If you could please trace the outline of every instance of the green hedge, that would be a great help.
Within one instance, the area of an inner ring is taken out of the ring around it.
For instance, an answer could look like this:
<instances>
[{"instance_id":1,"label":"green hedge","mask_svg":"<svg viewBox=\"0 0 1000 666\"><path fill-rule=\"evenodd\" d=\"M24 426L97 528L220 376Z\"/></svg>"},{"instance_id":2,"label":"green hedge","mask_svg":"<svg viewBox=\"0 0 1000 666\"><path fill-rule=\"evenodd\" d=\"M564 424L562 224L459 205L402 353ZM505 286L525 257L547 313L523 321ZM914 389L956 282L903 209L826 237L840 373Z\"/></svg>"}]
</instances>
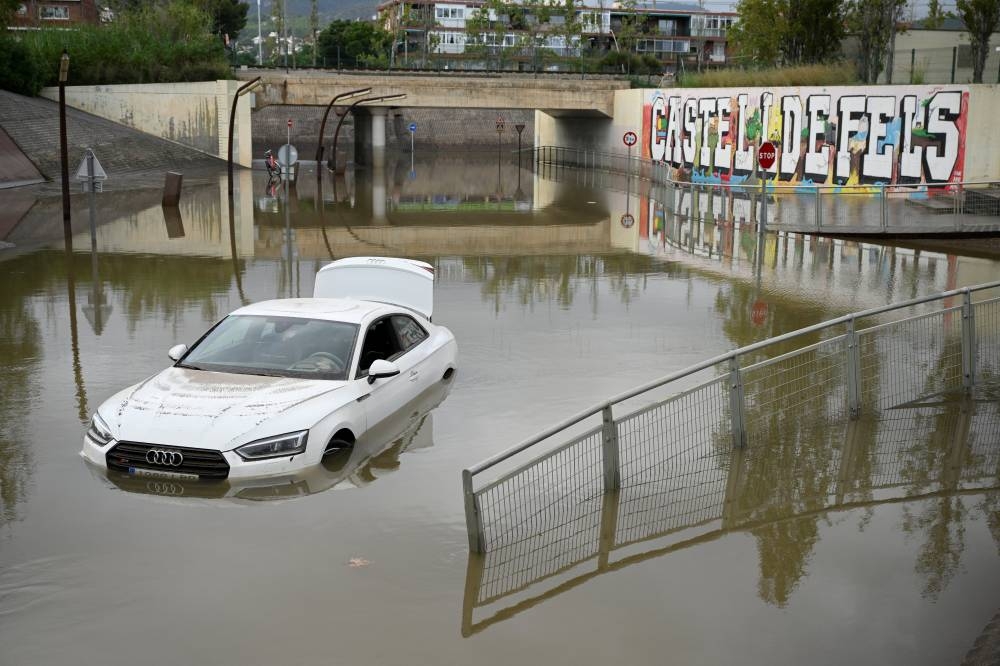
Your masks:
<instances>
[{"instance_id":1,"label":"green hedge","mask_svg":"<svg viewBox=\"0 0 1000 666\"><path fill-rule=\"evenodd\" d=\"M154 5L122 14L109 24L80 26L71 30L46 29L6 35L0 47L0 86L24 94L35 95L42 86L57 85L60 56L65 48L70 56L69 85L121 84L212 80L232 78L223 43L209 31L211 23L206 13L182 0L165 5ZM17 63L13 68L3 60L6 56Z\"/></svg>"}]
</instances>

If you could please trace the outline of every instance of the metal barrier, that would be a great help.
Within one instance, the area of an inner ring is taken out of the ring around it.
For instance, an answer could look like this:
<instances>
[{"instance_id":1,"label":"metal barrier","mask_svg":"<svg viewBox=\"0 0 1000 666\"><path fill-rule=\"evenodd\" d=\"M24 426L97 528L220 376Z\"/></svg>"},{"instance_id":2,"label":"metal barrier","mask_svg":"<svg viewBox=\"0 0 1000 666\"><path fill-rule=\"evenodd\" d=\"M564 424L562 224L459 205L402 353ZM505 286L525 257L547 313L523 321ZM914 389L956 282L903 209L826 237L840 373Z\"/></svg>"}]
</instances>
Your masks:
<instances>
[{"instance_id":1,"label":"metal barrier","mask_svg":"<svg viewBox=\"0 0 1000 666\"><path fill-rule=\"evenodd\" d=\"M857 419L863 412L880 413L890 408L955 392L971 392L974 387L1000 378L1000 280L853 313L734 350L649 383L580 412L513 447L463 471L463 490L470 551L480 553L525 543L548 530L553 515L560 516L561 539L572 540L595 530L594 513L605 493L652 484L663 464L689 461L693 477L715 473L699 467L706 460L788 428L795 429L805 414L818 423L842 423L846 417ZM557 436L570 439L476 488L476 477ZM651 403L617 418L613 408L637 399ZM652 400L653 392L662 388L679 391L664 400ZM683 483L686 473L669 479L669 484ZM905 312L910 316L893 319L891 315Z\"/></svg>"},{"instance_id":2,"label":"metal barrier","mask_svg":"<svg viewBox=\"0 0 1000 666\"><path fill-rule=\"evenodd\" d=\"M546 514L539 530L481 554L470 554L463 607L462 632L467 637L599 575L720 538L727 533L751 530L764 549L773 551L788 537L788 525L805 526L825 520L828 512L931 499L942 501L954 495L997 490L1000 477L1000 402L994 400L961 400L947 406L891 410L828 427L825 419L798 418L798 427L782 431L768 449L691 450L646 469L641 483L623 485L622 490L580 500L576 505ZM765 600L781 605L805 569L804 563L813 551L807 532L790 535L803 547L782 555L788 565L786 574L761 565L760 593L776 595ZM907 536L916 537L921 524L912 522ZM929 540L941 525L937 523L926 531ZM770 592L781 586L785 592Z\"/></svg>"},{"instance_id":3,"label":"metal barrier","mask_svg":"<svg viewBox=\"0 0 1000 666\"><path fill-rule=\"evenodd\" d=\"M734 224L757 224L762 220L768 229L805 233L858 233L868 235L946 233L976 233L1000 231L1000 181L967 181L943 184L837 186L767 182L766 196L762 196L759 180L740 184L683 182L671 179L669 166L642 157L557 146L542 146L523 151L532 153L532 161L541 174L567 168L582 169L601 174L617 174L625 178L624 184L606 176L592 179L595 184L631 191L631 177L648 181L660 189L650 193L668 210L682 219L725 221Z\"/></svg>"}]
</instances>

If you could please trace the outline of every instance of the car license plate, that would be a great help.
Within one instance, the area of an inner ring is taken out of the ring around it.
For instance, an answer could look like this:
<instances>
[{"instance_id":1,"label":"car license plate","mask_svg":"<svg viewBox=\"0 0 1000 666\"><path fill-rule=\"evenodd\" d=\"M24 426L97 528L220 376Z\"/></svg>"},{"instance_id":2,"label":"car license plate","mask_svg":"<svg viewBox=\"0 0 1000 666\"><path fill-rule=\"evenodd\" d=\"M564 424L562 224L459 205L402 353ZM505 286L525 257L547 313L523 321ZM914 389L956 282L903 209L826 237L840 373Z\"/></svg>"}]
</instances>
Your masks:
<instances>
[{"instance_id":1,"label":"car license plate","mask_svg":"<svg viewBox=\"0 0 1000 666\"><path fill-rule=\"evenodd\" d=\"M129 467L129 474L137 476L184 480L198 480L198 475L194 474L174 472L141 468Z\"/></svg>"}]
</instances>

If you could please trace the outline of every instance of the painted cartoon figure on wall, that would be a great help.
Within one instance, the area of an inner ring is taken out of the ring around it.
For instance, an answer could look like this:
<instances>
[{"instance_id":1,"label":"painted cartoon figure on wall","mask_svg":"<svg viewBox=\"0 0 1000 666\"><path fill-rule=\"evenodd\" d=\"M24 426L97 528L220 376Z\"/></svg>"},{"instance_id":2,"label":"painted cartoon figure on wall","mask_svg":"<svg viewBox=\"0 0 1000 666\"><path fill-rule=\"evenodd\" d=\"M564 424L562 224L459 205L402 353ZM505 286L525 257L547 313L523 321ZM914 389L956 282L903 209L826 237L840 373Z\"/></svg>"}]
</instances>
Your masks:
<instances>
[{"instance_id":1,"label":"painted cartoon figure on wall","mask_svg":"<svg viewBox=\"0 0 1000 666\"><path fill-rule=\"evenodd\" d=\"M725 98L710 90L670 91L649 91L643 99L643 156L671 166L673 179L701 183L740 183L759 178L755 154L763 139L773 142L778 150L778 158L765 174L770 182L810 187L818 185L876 190L883 186L945 186L962 180L969 92L963 87L900 86L892 89L893 95L870 95L853 88L815 88L753 89Z\"/></svg>"}]
</instances>

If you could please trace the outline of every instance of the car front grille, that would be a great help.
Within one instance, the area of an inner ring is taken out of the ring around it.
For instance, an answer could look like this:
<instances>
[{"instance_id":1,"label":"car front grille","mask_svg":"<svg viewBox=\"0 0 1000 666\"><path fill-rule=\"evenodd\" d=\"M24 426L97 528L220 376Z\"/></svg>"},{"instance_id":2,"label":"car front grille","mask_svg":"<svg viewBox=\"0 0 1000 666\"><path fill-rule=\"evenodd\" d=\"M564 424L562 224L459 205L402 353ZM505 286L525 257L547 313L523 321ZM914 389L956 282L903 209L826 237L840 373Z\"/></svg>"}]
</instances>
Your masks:
<instances>
[{"instance_id":1,"label":"car front grille","mask_svg":"<svg viewBox=\"0 0 1000 666\"><path fill-rule=\"evenodd\" d=\"M227 479L230 469L229 465L222 454L218 451L171 446L165 446L131 442L119 442L106 453L106 462L109 469L127 472L133 467L170 473L197 474L201 479ZM147 459L147 454L150 450L178 452L184 456L180 465L150 463Z\"/></svg>"}]
</instances>

